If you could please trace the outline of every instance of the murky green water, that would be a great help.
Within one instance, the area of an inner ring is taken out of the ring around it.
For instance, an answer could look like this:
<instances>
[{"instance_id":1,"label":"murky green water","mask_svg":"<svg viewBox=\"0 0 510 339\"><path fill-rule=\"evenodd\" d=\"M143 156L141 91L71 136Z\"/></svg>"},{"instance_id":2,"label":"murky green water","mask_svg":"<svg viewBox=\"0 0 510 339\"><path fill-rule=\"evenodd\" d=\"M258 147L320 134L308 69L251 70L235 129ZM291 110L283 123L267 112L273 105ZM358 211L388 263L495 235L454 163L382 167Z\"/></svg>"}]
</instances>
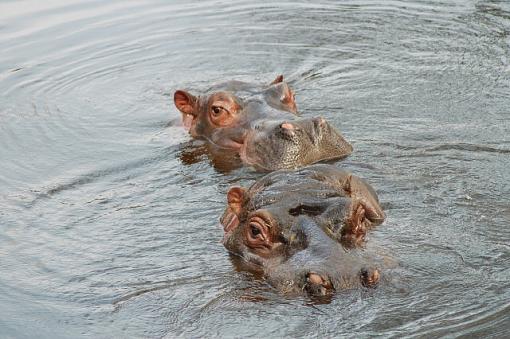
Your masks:
<instances>
[{"instance_id":1,"label":"murky green water","mask_svg":"<svg viewBox=\"0 0 510 339\"><path fill-rule=\"evenodd\" d=\"M510 330L510 6L508 1L283 1L32 1L1 1L0 10L0 337L173 337L316 336L320 337L419 336L464 335L482 337L505 337ZM366 178L378 191L389 219L372 233L366 250L391 263L380 286L375 291L342 291L329 304L313 305L306 298L285 297L246 273L236 272L221 244L222 232L217 223L229 185L250 183L260 175L246 168L225 173L212 167L205 155L194 154L190 139L176 122L180 116L172 103L172 92L181 87L202 88L215 81L231 79L266 81L283 72L297 94L297 104L304 117L322 115L339 128L355 148L353 155L338 165Z\"/></svg>"}]
</instances>

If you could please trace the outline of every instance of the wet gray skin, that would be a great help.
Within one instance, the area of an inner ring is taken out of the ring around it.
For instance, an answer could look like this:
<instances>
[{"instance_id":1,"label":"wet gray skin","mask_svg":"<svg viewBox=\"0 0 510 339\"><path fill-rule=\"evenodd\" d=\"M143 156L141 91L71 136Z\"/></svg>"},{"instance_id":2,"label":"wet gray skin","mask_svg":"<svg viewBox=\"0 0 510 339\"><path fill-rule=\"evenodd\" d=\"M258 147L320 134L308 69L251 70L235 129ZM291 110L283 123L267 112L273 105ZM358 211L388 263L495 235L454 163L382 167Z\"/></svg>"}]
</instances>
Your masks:
<instances>
[{"instance_id":1,"label":"wet gray skin","mask_svg":"<svg viewBox=\"0 0 510 339\"><path fill-rule=\"evenodd\" d=\"M352 147L335 128L330 125L323 117L309 119L303 119L285 122L273 121L258 121L253 125L244 142L244 146L241 156L245 163L249 164L261 171L295 168L322 161L340 158L349 155L352 151Z\"/></svg>"},{"instance_id":2,"label":"wet gray skin","mask_svg":"<svg viewBox=\"0 0 510 339\"><path fill-rule=\"evenodd\" d=\"M244 164L251 166L260 171L271 171L279 169L296 168L326 160L342 158L352 153L352 147L322 116L310 119L297 119L297 109L294 98L294 94L288 85L283 81L283 77L279 76L271 83L262 85L236 81L230 81L215 85L207 90L204 94L197 96L182 90L175 91L174 102L182 115L183 124L194 138L206 140L219 150L226 149L238 155Z\"/></svg>"},{"instance_id":3,"label":"wet gray skin","mask_svg":"<svg viewBox=\"0 0 510 339\"><path fill-rule=\"evenodd\" d=\"M240 257L256 269L261 270L271 284L285 292L298 292L304 290L313 295L325 295L335 290L363 286L375 286L379 279L379 271L357 253L356 248L363 245L368 230L384 221L385 216L379 204L377 196L372 187L361 179L334 166L321 164L306 167L297 171L280 170L267 175L259 180L247 189L236 187L231 188L227 195L228 205L220 221L225 231L223 244L231 253Z\"/></svg>"}]
</instances>

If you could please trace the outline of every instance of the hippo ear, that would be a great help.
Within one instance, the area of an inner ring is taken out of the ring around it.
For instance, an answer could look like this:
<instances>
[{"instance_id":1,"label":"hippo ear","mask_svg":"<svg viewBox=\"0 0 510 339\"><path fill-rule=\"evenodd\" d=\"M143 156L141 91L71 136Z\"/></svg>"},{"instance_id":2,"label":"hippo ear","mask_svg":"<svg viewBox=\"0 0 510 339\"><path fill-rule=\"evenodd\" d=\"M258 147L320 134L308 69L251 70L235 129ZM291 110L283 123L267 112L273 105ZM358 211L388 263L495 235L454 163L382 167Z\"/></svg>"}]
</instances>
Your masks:
<instances>
[{"instance_id":1,"label":"hippo ear","mask_svg":"<svg viewBox=\"0 0 510 339\"><path fill-rule=\"evenodd\" d=\"M370 223L366 218L366 210L361 202L357 199L352 199L351 205L348 213L346 217L345 224L341 232L341 240L344 246L349 247L358 247L364 242L367 231L367 227L370 227Z\"/></svg>"},{"instance_id":2,"label":"hippo ear","mask_svg":"<svg viewBox=\"0 0 510 339\"><path fill-rule=\"evenodd\" d=\"M347 190L350 194L351 198L358 200L362 205L364 209L366 216L372 223L377 225L383 222L385 218L385 215L380 205L378 200L377 195L374 190L371 186L361 179L355 176L351 175L347 181Z\"/></svg>"},{"instance_id":3,"label":"hippo ear","mask_svg":"<svg viewBox=\"0 0 510 339\"><path fill-rule=\"evenodd\" d=\"M233 187L228 190L227 196L227 200L228 204L223 215L220 220L220 222L223 226L226 233L228 233L235 229L239 226L241 217L242 210L245 199L245 194L246 190L241 187Z\"/></svg>"},{"instance_id":4,"label":"hippo ear","mask_svg":"<svg viewBox=\"0 0 510 339\"><path fill-rule=\"evenodd\" d=\"M180 111L185 114L188 114L195 115L195 110L197 102L197 98L191 94L185 91L181 90L177 90L174 94L174 103L177 108Z\"/></svg>"},{"instance_id":5,"label":"hippo ear","mask_svg":"<svg viewBox=\"0 0 510 339\"><path fill-rule=\"evenodd\" d=\"M230 188L227 194L227 199L229 208L238 216L240 215L245 201L246 193L246 189L245 189L241 187L234 187Z\"/></svg>"},{"instance_id":6,"label":"hippo ear","mask_svg":"<svg viewBox=\"0 0 510 339\"><path fill-rule=\"evenodd\" d=\"M277 84L283 82L284 78L283 75L279 75L269 84L272 85Z\"/></svg>"}]
</instances>

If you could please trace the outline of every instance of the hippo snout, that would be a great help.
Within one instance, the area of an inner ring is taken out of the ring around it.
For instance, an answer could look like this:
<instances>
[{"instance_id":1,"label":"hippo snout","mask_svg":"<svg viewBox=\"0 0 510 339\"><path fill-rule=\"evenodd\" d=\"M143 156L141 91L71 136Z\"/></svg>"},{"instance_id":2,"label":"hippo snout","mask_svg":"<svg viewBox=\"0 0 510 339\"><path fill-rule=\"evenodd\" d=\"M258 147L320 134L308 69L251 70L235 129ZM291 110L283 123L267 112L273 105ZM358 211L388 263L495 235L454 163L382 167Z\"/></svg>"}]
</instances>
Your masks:
<instances>
[{"instance_id":1,"label":"hippo snout","mask_svg":"<svg viewBox=\"0 0 510 339\"><path fill-rule=\"evenodd\" d=\"M375 287L378 283L380 279L380 274L378 269L376 268L362 268L360 272L360 280L362 285L366 287Z\"/></svg>"},{"instance_id":2,"label":"hippo snout","mask_svg":"<svg viewBox=\"0 0 510 339\"><path fill-rule=\"evenodd\" d=\"M251 129L246 138L241 156L246 163L262 171L272 171L280 169L292 169L321 161L342 158L352 153L352 147L334 127L322 117L285 121L260 121L252 125Z\"/></svg>"}]
</instances>

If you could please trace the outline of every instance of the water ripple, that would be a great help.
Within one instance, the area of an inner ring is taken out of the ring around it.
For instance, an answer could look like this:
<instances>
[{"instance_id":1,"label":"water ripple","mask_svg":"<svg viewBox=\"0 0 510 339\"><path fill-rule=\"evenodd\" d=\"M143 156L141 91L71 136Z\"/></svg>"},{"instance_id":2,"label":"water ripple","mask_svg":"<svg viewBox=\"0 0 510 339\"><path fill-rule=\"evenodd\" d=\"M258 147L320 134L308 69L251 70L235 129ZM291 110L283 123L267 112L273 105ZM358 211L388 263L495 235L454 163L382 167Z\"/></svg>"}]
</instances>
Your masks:
<instances>
[{"instance_id":1,"label":"water ripple","mask_svg":"<svg viewBox=\"0 0 510 339\"><path fill-rule=\"evenodd\" d=\"M2 275L0 279L0 326L8 337L103 335L123 337L224 336L375 336L503 336L507 333L508 301L509 182L508 178L510 65L510 5L503 1L377 1L268 1L132 1L25 1L0 3L0 251ZM221 244L221 232L217 224L229 185L248 185L259 176L247 168L230 171L217 167L178 125L179 114L171 102L175 88L207 88L212 82L230 79L266 81L283 72L297 94L297 103L304 117L322 115L338 127L356 148L352 156L337 165L355 172L376 186L389 219L370 234L370 245L365 250L390 263L383 283L376 291L342 291L327 304L313 304L309 299L283 296L249 274L235 272Z\"/></svg>"}]
</instances>

